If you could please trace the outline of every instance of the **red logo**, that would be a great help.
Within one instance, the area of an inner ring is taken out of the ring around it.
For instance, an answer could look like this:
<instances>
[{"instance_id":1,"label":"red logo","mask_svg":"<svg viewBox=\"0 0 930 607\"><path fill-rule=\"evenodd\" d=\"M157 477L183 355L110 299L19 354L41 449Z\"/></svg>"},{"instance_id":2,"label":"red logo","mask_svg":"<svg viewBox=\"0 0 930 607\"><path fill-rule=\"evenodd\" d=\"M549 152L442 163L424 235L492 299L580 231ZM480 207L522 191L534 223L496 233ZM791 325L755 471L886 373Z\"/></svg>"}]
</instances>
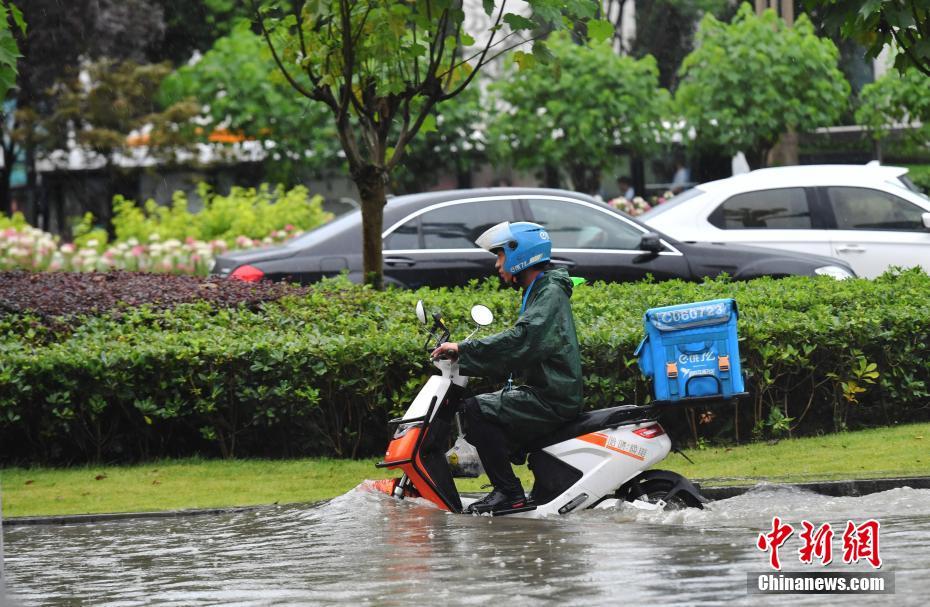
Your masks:
<instances>
[{"instance_id":1,"label":"red logo","mask_svg":"<svg viewBox=\"0 0 930 607\"><path fill-rule=\"evenodd\" d=\"M843 536L843 562L851 564L863 559L867 560L875 569L880 568L882 563L879 553L879 538L880 522L871 519L857 527L852 521L848 521Z\"/></svg>"},{"instance_id":2,"label":"red logo","mask_svg":"<svg viewBox=\"0 0 930 607\"><path fill-rule=\"evenodd\" d=\"M792 534L794 530L790 524L782 524L778 516L774 516L772 523L772 532L765 534L760 534L757 541L757 548L762 551L771 551L770 558L770 563L773 568L777 570L781 569L778 553L778 550Z\"/></svg>"},{"instance_id":3,"label":"red logo","mask_svg":"<svg viewBox=\"0 0 930 607\"><path fill-rule=\"evenodd\" d=\"M824 566L830 563L833 557L832 552L832 541L834 533L831 527L830 523L825 523L814 531L815 527L808 520L803 520L802 524L804 531L799 535L804 544L799 550L800 562L808 564L812 564L815 556L819 559L821 565Z\"/></svg>"},{"instance_id":4,"label":"red logo","mask_svg":"<svg viewBox=\"0 0 930 607\"><path fill-rule=\"evenodd\" d=\"M866 560L873 568L880 569L882 562L879 551L879 537L880 525L878 521L871 519L857 526L853 521L848 521L842 537L843 543L843 563L854 564L861 560ZM797 551L801 563L812 564L817 560L821 566L826 566L833 561L833 539L835 534L829 522L818 527L806 520L802 520L801 525L803 529L798 536L803 544ZM779 556L779 550L794 532L794 528L776 516L772 520L772 532L760 534L757 540L757 548L761 551L769 553L771 567L776 570L781 570L781 562Z\"/></svg>"}]
</instances>

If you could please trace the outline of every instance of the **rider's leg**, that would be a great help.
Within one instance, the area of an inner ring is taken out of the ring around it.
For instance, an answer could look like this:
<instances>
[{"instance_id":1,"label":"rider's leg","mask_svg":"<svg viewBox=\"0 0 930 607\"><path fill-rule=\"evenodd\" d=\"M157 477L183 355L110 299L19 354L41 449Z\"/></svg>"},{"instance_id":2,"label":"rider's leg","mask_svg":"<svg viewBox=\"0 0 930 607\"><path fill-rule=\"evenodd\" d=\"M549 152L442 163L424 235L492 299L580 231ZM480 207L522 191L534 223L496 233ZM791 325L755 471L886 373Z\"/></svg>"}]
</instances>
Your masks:
<instances>
[{"instance_id":1,"label":"rider's leg","mask_svg":"<svg viewBox=\"0 0 930 607\"><path fill-rule=\"evenodd\" d=\"M523 488L519 480L514 473L509 460L508 442L502 427L494 421L483 414L476 399L468 398L463 402L462 409L465 425L466 440L475 447L484 468L491 482L497 490L515 498L524 496Z\"/></svg>"}]
</instances>

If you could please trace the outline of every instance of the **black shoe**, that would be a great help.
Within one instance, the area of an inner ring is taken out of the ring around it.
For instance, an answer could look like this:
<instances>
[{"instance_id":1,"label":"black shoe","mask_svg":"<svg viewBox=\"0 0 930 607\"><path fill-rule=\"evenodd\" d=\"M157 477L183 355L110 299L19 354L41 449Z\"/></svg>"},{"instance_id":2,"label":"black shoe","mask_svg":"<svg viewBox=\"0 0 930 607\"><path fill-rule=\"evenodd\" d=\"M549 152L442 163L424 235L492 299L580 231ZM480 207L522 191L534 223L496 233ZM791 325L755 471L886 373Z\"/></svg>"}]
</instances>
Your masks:
<instances>
[{"instance_id":1,"label":"black shoe","mask_svg":"<svg viewBox=\"0 0 930 607\"><path fill-rule=\"evenodd\" d=\"M477 514L489 513L526 507L527 505L527 500L522 491L516 494L510 493L506 493L495 488L493 491L484 497L467 507L464 513Z\"/></svg>"}]
</instances>

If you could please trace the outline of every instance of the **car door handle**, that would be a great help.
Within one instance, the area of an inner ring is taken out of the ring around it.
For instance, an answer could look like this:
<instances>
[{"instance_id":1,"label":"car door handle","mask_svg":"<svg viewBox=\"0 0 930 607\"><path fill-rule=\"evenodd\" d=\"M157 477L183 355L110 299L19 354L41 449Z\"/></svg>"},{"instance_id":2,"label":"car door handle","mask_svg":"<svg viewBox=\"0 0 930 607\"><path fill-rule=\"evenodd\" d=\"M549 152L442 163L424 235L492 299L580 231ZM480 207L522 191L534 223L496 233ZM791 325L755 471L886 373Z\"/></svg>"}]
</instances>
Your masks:
<instances>
[{"instance_id":1,"label":"car door handle","mask_svg":"<svg viewBox=\"0 0 930 607\"><path fill-rule=\"evenodd\" d=\"M866 249L854 244L850 244L843 246L836 249L838 253L865 253Z\"/></svg>"},{"instance_id":2,"label":"car door handle","mask_svg":"<svg viewBox=\"0 0 930 607\"><path fill-rule=\"evenodd\" d=\"M551 258L550 262L555 265L562 266L569 268L571 268L577 265L575 261L565 259Z\"/></svg>"},{"instance_id":3,"label":"car door handle","mask_svg":"<svg viewBox=\"0 0 930 607\"><path fill-rule=\"evenodd\" d=\"M389 266L410 267L416 265L416 261L414 259L407 257L384 257L384 263Z\"/></svg>"}]
</instances>

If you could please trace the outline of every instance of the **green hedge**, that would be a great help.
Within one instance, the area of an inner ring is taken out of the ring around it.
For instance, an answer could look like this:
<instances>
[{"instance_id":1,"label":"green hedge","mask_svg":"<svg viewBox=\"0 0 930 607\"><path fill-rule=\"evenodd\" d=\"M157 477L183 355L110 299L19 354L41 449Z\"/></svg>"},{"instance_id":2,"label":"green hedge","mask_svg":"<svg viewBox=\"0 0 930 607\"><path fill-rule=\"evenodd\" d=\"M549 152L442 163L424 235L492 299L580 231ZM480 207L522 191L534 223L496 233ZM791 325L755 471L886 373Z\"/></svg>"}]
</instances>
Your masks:
<instances>
[{"instance_id":1,"label":"green hedge","mask_svg":"<svg viewBox=\"0 0 930 607\"><path fill-rule=\"evenodd\" d=\"M520 301L514 291L499 291L491 281L462 289L376 292L338 280L320 284L304 296L266 304L259 311L215 309L206 304L183 305L169 312L131 311L118 318L92 317L67 336L27 330L29 318L0 317L0 462L125 461L196 453L269 457L325 454L349 457L381 453L386 443L386 420L402 411L431 370L421 347L425 336L414 320L414 302L421 297L431 309L441 309L459 338L471 329L467 310L482 301L494 311L496 329L513 322ZM751 396L737 407L670 413L666 422L693 441L737 441L930 419L930 302L930 277L916 270L868 281L797 278L743 282L604 284L583 286L573 298L586 378L586 400L590 408L647 401L648 393L632 354L642 335L641 315L649 307L724 297L736 297L740 312L741 354ZM482 380L474 389L495 389L500 380Z\"/></svg>"}]
</instances>

